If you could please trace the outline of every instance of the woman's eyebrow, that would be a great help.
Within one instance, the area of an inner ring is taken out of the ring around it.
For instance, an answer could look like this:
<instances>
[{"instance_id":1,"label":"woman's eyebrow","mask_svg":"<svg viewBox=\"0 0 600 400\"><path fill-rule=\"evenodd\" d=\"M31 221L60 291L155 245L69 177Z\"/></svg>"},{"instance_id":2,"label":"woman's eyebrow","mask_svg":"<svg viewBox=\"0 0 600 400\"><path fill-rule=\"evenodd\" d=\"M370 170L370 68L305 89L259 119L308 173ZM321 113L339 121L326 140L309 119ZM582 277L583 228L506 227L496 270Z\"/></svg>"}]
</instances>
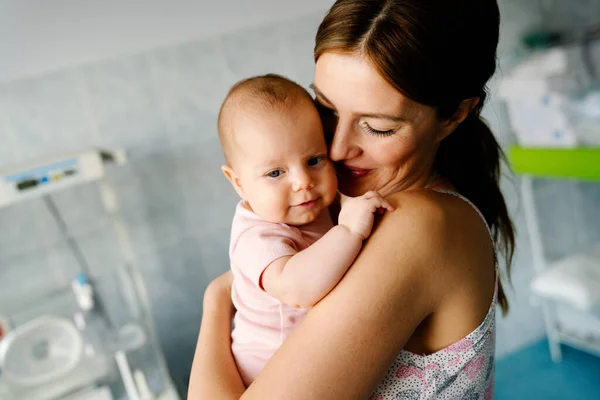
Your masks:
<instances>
[{"instance_id":1,"label":"woman's eyebrow","mask_svg":"<svg viewBox=\"0 0 600 400\"><path fill-rule=\"evenodd\" d=\"M393 115L384 113L355 113L362 117L378 119L383 119L390 120L394 122L402 122L406 120L400 116ZM313 84L308 85L315 93L317 97L319 97L323 101L329 106L333 107L333 103Z\"/></svg>"}]
</instances>

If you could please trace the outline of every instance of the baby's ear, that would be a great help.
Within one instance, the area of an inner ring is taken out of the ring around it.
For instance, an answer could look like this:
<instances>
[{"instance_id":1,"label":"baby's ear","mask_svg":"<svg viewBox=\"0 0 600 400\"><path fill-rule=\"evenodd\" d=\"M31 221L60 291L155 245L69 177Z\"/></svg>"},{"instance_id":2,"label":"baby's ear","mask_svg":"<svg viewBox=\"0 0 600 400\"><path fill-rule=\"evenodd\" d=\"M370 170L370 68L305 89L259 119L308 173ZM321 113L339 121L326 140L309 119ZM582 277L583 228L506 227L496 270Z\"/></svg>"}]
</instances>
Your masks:
<instances>
[{"instance_id":1,"label":"baby's ear","mask_svg":"<svg viewBox=\"0 0 600 400\"><path fill-rule=\"evenodd\" d=\"M244 199L244 193L241 184L240 180L234 169L230 166L228 165L224 165L220 168L226 177L230 182L235 190L242 199Z\"/></svg>"}]
</instances>

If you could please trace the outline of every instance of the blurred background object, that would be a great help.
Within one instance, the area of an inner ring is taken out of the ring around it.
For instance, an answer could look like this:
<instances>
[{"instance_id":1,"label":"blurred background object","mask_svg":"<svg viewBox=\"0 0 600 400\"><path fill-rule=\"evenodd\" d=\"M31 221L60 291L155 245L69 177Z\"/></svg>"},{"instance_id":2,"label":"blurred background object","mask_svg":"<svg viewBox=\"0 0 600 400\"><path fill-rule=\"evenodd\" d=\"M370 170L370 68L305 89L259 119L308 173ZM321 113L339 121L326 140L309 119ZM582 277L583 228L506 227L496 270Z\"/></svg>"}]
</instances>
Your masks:
<instances>
[{"instance_id":1,"label":"blurred background object","mask_svg":"<svg viewBox=\"0 0 600 400\"><path fill-rule=\"evenodd\" d=\"M106 176L105 164L126 164L126 155L121 151L87 151L44 159L0 174L0 210L30 209L30 201L42 201L58 230L56 236L47 237L43 246L28 249L32 252L46 254L62 250L69 254L74 263L52 263L40 258L35 265L20 264L18 255L14 265L2 265L3 278L0 296L3 330L0 340L0 397L4 400L50 400L70 396L74 393L83 398L95 395L110 399L127 398L133 400L178 400L157 338L147 290L119 209L117 196ZM95 232L107 231L112 234L117 251L100 266L97 260L89 262L79 243L82 236L76 237L71 234L61 211L53 199L62 192L83 185L92 186L105 214L105 222L94 227ZM26 246L35 245L35 232L28 231L24 237ZM18 225L8 229L20 229Z\"/></svg>"},{"instance_id":2,"label":"blurred background object","mask_svg":"<svg viewBox=\"0 0 600 400\"><path fill-rule=\"evenodd\" d=\"M36 160L93 148L125 149L128 163L106 169L106 178L114 189L140 272L146 285L160 347L181 396L185 391L202 312L202 294L209 281L229 268L227 250L230 221L237 197L219 171L222 159L216 131L217 110L229 87L238 79L266 72L283 74L307 87L312 80L314 35L329 3L315 0L226 0L218 2L183 0L147 0L88 2L72 0L3 0L0 13L0 172ZM590 70L599 71L600 45L592 33L600 20L600 3L596 0L499 0L502 17L498 72L490 84L490 101L483 113L505 149L517 175L506 172L501 184L518 232L508 316L497 320L497 398L594 398L600 388L598 358L562 346L562 363L552 363L545 337L568 323L557 315L545 320L540 304L573 318L569 323L587 340L595 335L594 312L582 311L565 302L533 294L531 285L556 263L587 251L600 241L600 185L592 180L599 142L596 132L598 93ZM70 288L80 269L78 260L63 237L63 228L77 244L90 269L105 275L121 262L120 251L95 184L81 184L49 195L65 226L58 225L43 196L0 208L0 294L47 285L53 271L64 271L50 279ZM18 328L0 300L0 336ZM96 284L90 276L93 289L117 290L117 286ZM119 298L120 294L107 292L98 296ZM568 158L576 163L562 168ZM85 283L76 290L85 294ZM533 225L539 234L530 234Z\"/></svg>"}]
</instances>

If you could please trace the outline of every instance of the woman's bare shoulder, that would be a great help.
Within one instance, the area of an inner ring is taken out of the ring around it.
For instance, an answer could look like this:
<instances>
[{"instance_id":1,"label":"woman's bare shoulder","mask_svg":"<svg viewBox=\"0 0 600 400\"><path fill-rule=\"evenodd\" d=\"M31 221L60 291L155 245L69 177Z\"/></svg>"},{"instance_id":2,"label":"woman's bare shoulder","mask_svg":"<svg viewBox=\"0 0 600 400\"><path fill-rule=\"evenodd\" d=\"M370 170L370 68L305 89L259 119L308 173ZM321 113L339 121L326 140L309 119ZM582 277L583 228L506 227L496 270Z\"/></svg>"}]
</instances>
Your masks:
<instances>
[{"instance_id":1,"label":"woman's bare shoulder","mask_svg":"<svg viewBox=\"0 0 600 400\"><path fill-rule=\"evenodd\" d=\"M362 286L364 291L373 288L375 297L385 302L390 297L401 300L407 295L412 299L410 311L415 313L414 319L419 321L435 310L441 298L432 289L437 285L431 285L441 277L435 270L443 270L445 266L438 261L443 255L447 240L447 213L444 205L427 193L415 192L403 192L387 198L396 208L391 212L386 212L377 222L370 237L366 241L355 262L339 285L343 286L354 281L361 285L367 279L375 284ZM402 313L408 313L405 308Z\"/></svg>"},{"instance_id":2,"label":"woman's bare shoulder","mask_svg":"<svg viewBox=\"0 0 600 400\"><path fill-rule=\"evenodd\" d=\"M427 242L430 252L432 244L441 244L446 241L455 239L457 234L480 236L481 233L486 233L483 237L485 241L489 241L485 223L472 206L458 196L431 190L416 190L396 193L386 198L395 207L395 211L386 214L378 224L377 229L382 229L395 236L405 239L407 235L413 235L416 240L423 240ZM440 247L436 250L443 251L444 247Z\"/></svg>"},{"instance_id":3,"label":"woman's bare shoulder","mask_svg":"<svg viewBox=\"0 0 600 400\"><path fill-rule=\"evenodd\" d=\"M390 274L399 274L399 279L407 279L407 274L413 275L428 287L432 298L445 296L447 279L453 279L461 277L463 273L467 273L471 266L483 262L493 254L493 248L485 224L470 205L460 198L429 190L417 190L397 193L387 198L396 209L384 215L378 223L365 245L360 257L378 259L381 254L387 254L385 263L379 263L378 267L395 271ZM377 251L370 251L371 247Z\"/></svg>"},{"instance_id":4,"label":"woman's bare shoulder","mask_svg":"<svg viewBox=\"0 0 600 400\"><path fill-rule=\"evenodd\" d=\"M379 221L367 243L372 242L381 242L378 246L387 245L391 250L398 247L398 243L410 243L411 253L419 250L423 250L422 256L426 258L433 255L436 249L442 250L439 246L445 241L451 217L448 207L445 203L445 199L440 199L435 192L423 190L402 192L391 195L386 199L395 207L394 211L385 213ZM405 257L400 255L403 260Z\"/></svg>"}]
</instances>

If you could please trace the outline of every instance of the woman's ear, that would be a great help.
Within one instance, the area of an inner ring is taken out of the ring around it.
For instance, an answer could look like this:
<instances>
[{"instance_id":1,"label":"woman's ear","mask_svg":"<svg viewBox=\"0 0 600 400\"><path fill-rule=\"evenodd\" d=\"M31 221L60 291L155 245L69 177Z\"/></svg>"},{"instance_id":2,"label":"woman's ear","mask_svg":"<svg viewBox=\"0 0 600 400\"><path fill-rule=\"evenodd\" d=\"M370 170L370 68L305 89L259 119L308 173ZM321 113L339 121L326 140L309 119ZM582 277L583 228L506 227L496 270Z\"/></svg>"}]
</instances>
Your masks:
<instances>
[{"instance_id":1,"label":"woman's ear","mask_svg":"<svg viewBox=\"0 0 600 400\"><path fill-rule=\"evenodd\" d=\"M245 199L244 194L240 180L234 169L230 166L228 165L224 165L220 168L226 177L230 182L235 190L242 199Z\"/></svg>"},{"instance_id":2,"label":"woman's ear","mask_svg":"<svg viewBox=\"0 0 600 400\"><path fill-rule=\"evenodd\" d=\"M480 97L474 97L467 99L463 100L459 105L456 111L451 118L443 122L438 139L439 142L449 135L464 121L477 105L480 101Z\"/></svg>"}]
</instances>

